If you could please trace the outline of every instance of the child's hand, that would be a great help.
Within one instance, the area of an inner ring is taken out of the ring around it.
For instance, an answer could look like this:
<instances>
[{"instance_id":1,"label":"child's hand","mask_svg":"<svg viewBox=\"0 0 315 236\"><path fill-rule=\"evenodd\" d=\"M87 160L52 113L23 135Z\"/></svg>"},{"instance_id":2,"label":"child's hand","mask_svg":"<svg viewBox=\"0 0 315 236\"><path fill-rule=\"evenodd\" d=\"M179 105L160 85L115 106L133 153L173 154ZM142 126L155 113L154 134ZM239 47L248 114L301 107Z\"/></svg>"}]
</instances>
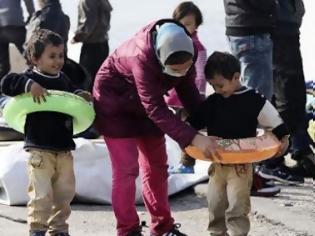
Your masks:
<instances>
[{"instance_id":1,"label":"child's hand","mask_svg":"<svg viewBox=\"0 0 315 236\"><path fill-rule=\"evenodd\" d=\"M217 149L216 139L218 139L217 137L211 136L205 136L198 134L193 138L192 145L196 147L201 150L204 154L206 158L208 158L212 161L216 160L217 159L221 160L221 156L218 154Z\"/></svg>"},{"instance_id":2,"label":"child's hand","mask_svg":"<svg viewBox=\"0 0 315 236\"><path fill-rule=\"evenodd\" d=\"M31 86L30 91L33 97L33 100L36 104L36 102L40 104L41 102L41 98L45 103L46 101L46 100L45 96L49 94L48 93L47 90L37 83L35 81Z\"/></svg>"},{"instance_id":3,"label":"child's hand","mask_svg":"<svg viewBox=\"0 0 315 236\"><path fill-rule=\"evenodd\" d=\"M81 97L87 101L90 102L92 101L92 96L90 92L86 91L81 91L78 93L76 94Z\"/></svg>"},{"instance_id":4,"label":"child's hand","mask_svg":"<svg viewBox=\"0 0 315 236\"><path fill-rule=\"evenodd\" d=\"M278 152L275 156L275 157L279 157L283 155L284 155L284 154L288 148L289 146L289 136L285 136L280 140L281 142L281 144L279 148Z\"/></svg>"}]
</instances>

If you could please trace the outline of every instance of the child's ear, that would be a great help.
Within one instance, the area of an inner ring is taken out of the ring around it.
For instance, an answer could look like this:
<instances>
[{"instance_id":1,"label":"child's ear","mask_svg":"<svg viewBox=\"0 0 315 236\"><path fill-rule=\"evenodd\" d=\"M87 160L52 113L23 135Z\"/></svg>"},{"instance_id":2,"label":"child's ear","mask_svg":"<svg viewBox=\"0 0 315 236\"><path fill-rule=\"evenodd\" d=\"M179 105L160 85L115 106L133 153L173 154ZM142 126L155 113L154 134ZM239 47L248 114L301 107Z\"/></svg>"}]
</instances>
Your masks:
<instances>
[{"instance_id":1,"label":"child's ear","mask_svg":"<svg viewBox=\"0 0 315 236\"><path fill-rule=\"evenodd\" d=\"M32 65L35 65L36 67L38 60L33 56L32 55L31 60Z\"/></svg>"},{"instance_id":2,"label":"child's ear","mask_svg":"<svg viewBox=\"0 0 315 236\"><path fill-rule=\"evenodd\" d=\"M235 72L233 75L233 79L240 80L240 78L241 74L239 72Z\"/></svg>"}]
</instances>

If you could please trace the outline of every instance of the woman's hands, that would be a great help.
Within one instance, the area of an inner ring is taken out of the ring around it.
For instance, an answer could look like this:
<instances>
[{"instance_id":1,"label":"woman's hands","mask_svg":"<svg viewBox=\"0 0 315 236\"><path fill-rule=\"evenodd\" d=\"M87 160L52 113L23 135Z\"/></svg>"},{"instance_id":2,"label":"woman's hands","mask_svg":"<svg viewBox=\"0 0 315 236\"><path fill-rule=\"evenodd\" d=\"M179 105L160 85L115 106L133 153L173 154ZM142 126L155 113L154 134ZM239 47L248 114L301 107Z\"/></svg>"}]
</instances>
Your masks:
<instances>
[{"instance_id":1,"label":"woman's hands","mask_svg":"<svg viewBox=\"0 0 315 236\"><path fill-rule=\"evenodd\" d=\"M192 143L191 144L196 147L204 153L205 157L211 159L209 160L213 161L217 159L221 160L221 157L217 151L217 146L216 141L218 138L219 137L210 136L206 136L199 134L197 134L192 141Z\"/></svg>"}]
</instances>

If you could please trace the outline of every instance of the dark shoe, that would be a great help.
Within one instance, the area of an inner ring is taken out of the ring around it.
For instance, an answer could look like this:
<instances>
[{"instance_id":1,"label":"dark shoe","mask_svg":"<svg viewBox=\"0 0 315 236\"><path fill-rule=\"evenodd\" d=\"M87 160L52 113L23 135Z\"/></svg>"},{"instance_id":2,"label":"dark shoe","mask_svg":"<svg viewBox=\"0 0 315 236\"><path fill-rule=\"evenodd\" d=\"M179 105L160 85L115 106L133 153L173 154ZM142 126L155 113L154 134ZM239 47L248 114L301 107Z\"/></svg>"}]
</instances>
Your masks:
<instances>
[{"instance_id":1,"label":"dark shoe","mask_svg":"<svg viewBox=\"0 0 315 236\"><path fill-rule=\"evenodd\" d=\"M304 177L308 177L315 178L315 157L314 153L310 150L306 152L298 151L292 154L292 159L297 160L297 164L294 168L293 171L300 171L301 173Z\"/></svg>"},{"instance_id":2,"label":"dark shoe","mask_svg":"<svg viewBox=\"0 0 315 236\"><path fill-rule=\"evenodd\" d=\"M142 228L145 227L149 227L146 225L146 221L142 221L140 226L136 230L129 233L128 234L127 236L144 236L142 233Z\"/></svg>"},{"instance_id":3,"label":"dark shoe","mask_svg":"<svg viewBox=\"0 0 315 236\"><path fill-rule=\"evenodd\" d=\"M279 186L275 186L273 182L269 180L263 178L257 174L254 174L253 178L253 182L251 190L251 196L270 197L272 197L278 194L281 190Z\"/></svg>"},{"instance_id":4,"label":"dark shoe","mask_svg":"<svg viewBox=\"0 0 315 236\"><path fill-rule=\"evenodd\" d=\"M270 169L263 165L258 169L258 175L266 179L278 181L288 184L300 184L304 183L304 178L301 176L295 175L292 173L291 172L289 168L282 164L273 169Z\"/></svg>"},{"instance_id":5,"label":"dark shoe","mask_svg":"<svg viewBox=\"0 0 315 236\"><path fill-rule=\"evenodd\" d=\"M30 231L30 236L45 236L46 232L47 231Z\"/></svg>"},{"instance_id":6,"label":"dark shoe","mask_svg":"<svg viewBox=\"0 0 315 236\"><path fill-rule=\"evenodd\" d=\"M182 233L178 230L181 226L181 224L177 223L175 225L174 223L173 229L168 232L163 234L162 236L187 236L186 234ZM156 236L152 234L151 234L151 236Z\"/></svg>"},{"instance_id":7,"label":"dark shoe","mask_svg":"<svg viewBox=\"0 0 315 236\"><path fill-rule=\"evenodd\" d=\"M61 232L59 233L52 235L54 236L71 236L67 233Z\"/></svg>"}]
</instances>

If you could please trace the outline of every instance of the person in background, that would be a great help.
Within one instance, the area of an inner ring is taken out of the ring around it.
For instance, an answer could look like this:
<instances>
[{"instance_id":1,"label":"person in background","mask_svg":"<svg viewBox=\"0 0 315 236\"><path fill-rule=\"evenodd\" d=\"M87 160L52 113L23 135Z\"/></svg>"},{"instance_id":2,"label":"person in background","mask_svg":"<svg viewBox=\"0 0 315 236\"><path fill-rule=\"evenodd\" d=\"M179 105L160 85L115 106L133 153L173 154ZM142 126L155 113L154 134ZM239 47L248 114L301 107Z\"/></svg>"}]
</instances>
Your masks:
<instances>
[{"instance_id":1,"label":"person in background","mask_svg":"<svg viewBox=\"0 0 315 236\"><path fill-rule=\"evenodd\" d=\"M226 139L238 139L243 138L256 137L256 130L258 126L265 128L271 129L272 133L282 142L277 155L283 155L289 145L287 129L277 111L269 101L256 90L243 86L240 82L240 64L237 58L228 53L214 52L208 59L205 68L205 76L210 85L213 86L215 93L209 96L201 105L187 120L193 127L199 130L206 128L208 135ZM210 176L207 193L209 213L209 224L208 228L211 236L236 235L247 236L250 229L250 221L248 215L250 211L250 196L253 174L253 168L251 163L245 164L230 164L212 163L209 169Z\"/></svg>"},{"instance_id":2,"label":"person in background","mask_svg":"<svg viewBox=\"0 0 315 236\"><path fill-rule=\"evenodd\" d=\"M276 26L272 37L273 43L274 87L274 102L280 114L288 128L290 133L291 144L291 158L298 162L293 168L288 168L284 162L284 157L267 162L260 168L258 173L265 178L276 180L286 180L286 176L284 175L282 170L286 170L301 178L308 177L315 178L315 156L310 146L312 141L307 132L308 123L305 110L306 100L306 90L300 46L300 28L302 23L302 19L305 12L304 5L302 0L282 0L277 3Z\"/></svg>"},{"instance_id":3,"label":"person in background","mask_svg":"<svg viewBox=\"0 0 315 236\"><path fill-rule=\"evenodd\" d=\"M276 6L276 0L224 0L224 6L226 15L225 20L227 38L232 54L240 60L241 64L242 83L247 86L257 90L262 94L271 102L274 91L273 90L273 80L272 61L273 45L271 35L274 29ZM258 174L258 169L263 162L257 164L254 172L254 176L252 194L260 196L272 196L280 192L280 187ZM280 169L282 180L288 182L301 183L302 179L294 175L286 169Z\"/></svg>"},{"instance_id":4,"label":"person in background","mask_svg":"<svg viewBox=\"0 0 315 236\"><path fill-rule=\"evenodd\" d=\"M80 64L86 68L89 73L91 77L91 85L90 90L92 90L93 85L95 78L97 72L103 62L107 57L109 53L108 36L108 32L110 28L110 23L112 7L108 0L80 0L79 3L78 26L74 36L72 40L72 43L82 42L82 45L80 57Z\"/></svg>"},{"instance_id":5,"label":"person in background","mask_svg":"<svg viewBox=\"0 0 315 236\"><path fill-rule=\"evenodd\" d=\"M71 59L67 57L67 48L68 36L70 28L70 20L69 16L64 13L61 5L60 0L38 0L38 3L41 9L34 13L27 27L27 33L28 39L36 30L43 29L47 29L52 31L60 35L64 39L65 45L65 62L62 70L70 79L74 87L80 89L89 90L91 85L91 79L87 71L81 66L77 63Z\"/></svg>"},{"instance_id":6,"label":"person in background","mask_svg":"<svg viewBox=\"0 0 315 236\"><path fill-rule=\"evenodd\" d=\"M73 121L72 117L66 114L55 112L46 111L44 112L37 112L28 114L25 123L25 140L24 149L30 153L30 156L27 164L29 181L28 192L30 200L27 205L28 211L28 215L27 219L28 223L30 236L45 236L47 231L54 236L69 236L69 228L66 222L71 212L70 204L75 194L75 180L71 150L75 149L75 144L72 138L73 130ZM46 101L47 89L73 92L89 101L91 98L90 93L80 90L75 90L70 81L65 74L61 72L64 62L64 40L57 34L48 30L41 29L36 31L31 37L27 44L25 53L29 69L20 74L15 73L11 73L5 76L1 82L1 92L8 96L16 96L28 92L32 94L34 102L41 103Z\"/></svg>"},{"instance_id":7,"label":"person in background","mask_svg":"<svg viewBox=\"0 0 315 236\"><path fill-rule=\"evenodd\" d=\"M52 31L60 35L63 39L65 43L65 47L67 46L69 30L70 30L70 19L63 11L59 0L38 0L38 2L40 9L33 14L29 23L27 26L28 34L28 40L35 30L42 29L47 29Z\"/></svg>"},{"instance_id":8,"label":"person in background","mask_svg":"<svg viewBox=\"0 0 315 236\"><path fill-rule=\"evenodd\" d=\"M216 145L213 137L207 137L202 135L183 121L170 110L164 100L164 95L171 89L175 87L177 95L184 107L191 113L203 101L195 84L195 76L194 57L196 53L189 33L183 25L171 19L163 19L147 25L119 47L105 60L97 74L93 89L94 105L96 113L96 127L103 136L109 152L112 165L112 205L116 217L118 236L142 236L139 218L135 206L135 182L140 170L141 174L143 199L151 218L150 232L152 236L186 236L178 230L180 225L174 223L171 213L168 198L168 183L166 143L164 135L167 134L176 141L183 148L191 144L203 151L207 157L215 152Z\"/></svg>"},{"instance_id":9,"label":"person in background","mask_svg":"<svg viewBox=\"0 0 315 236\"><path fill-rule=\"evenodd\" d=\"M202 14L200 10L193 2L187 1L179 4L175 9L173 13L173 19L178 21L183 24L192 36L193 42L197 50L198 54L195 65L196 74L195 81L197 87L199 91L203 98L205 97L206 87L206 82L204 74L204 68L206 61L207 57L207 53L205 48L199 40L197 32L198 27L203 23L203 19ZM183 151L181 160L179 166L172 166L168 169L170 174L185 173L194 173L195 159L192 158ZM187 118L187 113L183 107L176 93L175 89L171 89L165 97L165 100L168 106L175 110L176 114L177 114L183 119Z\"/></svg>"},{"instance_id":10,"label":"person in background","mask_svg":"<svg viewBox=\"0 0 315 236\"><path fill-rule=\"evenodd\" d=\"M25 41L26 37L26 32L25 25L35 10L33 0L24 0L25 5L29 16L28 16L26 20L23 16L23 12L21 4L21 0L1 0L0 7L0 80L9 72L11 68L10 64L9 49L9 44L13 42L21 54L23 53L23 45Z\"/></svg>"}]
</instances>

